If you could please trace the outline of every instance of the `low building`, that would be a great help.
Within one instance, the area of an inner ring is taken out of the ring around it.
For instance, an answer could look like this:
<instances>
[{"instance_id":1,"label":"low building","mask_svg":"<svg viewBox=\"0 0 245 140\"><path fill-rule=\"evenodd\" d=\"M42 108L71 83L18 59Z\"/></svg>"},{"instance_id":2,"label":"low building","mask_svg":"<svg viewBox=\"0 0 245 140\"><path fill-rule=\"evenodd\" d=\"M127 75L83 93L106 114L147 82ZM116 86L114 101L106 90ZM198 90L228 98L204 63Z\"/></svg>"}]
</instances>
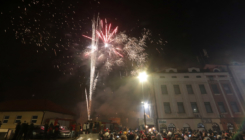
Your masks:
<instances>
[{"instance_id":1,"label":"low building","mask_svg":"<svg viewBox=\"0 0 245 140\"><path fill-rule=\"evenodd\" d=\"M68 110L50 101L46 100L14 100L10 101L0 102L0 120L2 123L1 129L15 129L17 123L27 121L25 122L29 124L34 123L34 125L42 125L44 124L46 120L52 120L54 124L55 119L61 121L58 123L63 123L61 122L67 123L66 120L74 120L74 118L75 114Z\"/></svg>"}]
</instances>

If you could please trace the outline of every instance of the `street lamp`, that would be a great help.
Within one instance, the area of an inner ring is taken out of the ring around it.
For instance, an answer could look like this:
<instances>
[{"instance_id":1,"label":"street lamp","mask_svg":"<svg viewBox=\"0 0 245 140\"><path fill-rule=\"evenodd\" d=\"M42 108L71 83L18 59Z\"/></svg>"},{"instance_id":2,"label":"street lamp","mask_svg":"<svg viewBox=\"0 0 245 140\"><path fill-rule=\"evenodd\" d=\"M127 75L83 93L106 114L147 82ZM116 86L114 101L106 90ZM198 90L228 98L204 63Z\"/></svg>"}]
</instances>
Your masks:
<instances>
[{"instance_id":1,"label":"street lamp","mask_svg":"<svg viewBox=\"0 0 245 140\"><path fill-rule=\"evenodd\" d=\"M146 81L148 76L146 73L147 72L141 72L140 74L139 72L138 78L140 81L142 83Z\"/></svg>"},{"instance_id":2,"label":"street lamp","mask_svg":"<svg viewBox=\"0 0 245 140\"><path fill-rule=\"evenodd\" d=\"M143 81L144 83L147 79L148 75L147 76L146 72L141 72L140 74L139 72L138 78L142 85L142 89L143 101L144 99L143 86ZM148 104L143 102L141 103L144 103L144 125L146 128L146 121L145 108L148 107Z\"/></svg>"},{"instance_id":3,"label":"street lamp","mask_svg":"<svg viewBox=\"0 0 245 140\"><path fill-rule=\"evenodd\" d=\"M149 106L149 104L148 103L144 103L144 107L146 110Z\"/></svg>"}]
</instances>

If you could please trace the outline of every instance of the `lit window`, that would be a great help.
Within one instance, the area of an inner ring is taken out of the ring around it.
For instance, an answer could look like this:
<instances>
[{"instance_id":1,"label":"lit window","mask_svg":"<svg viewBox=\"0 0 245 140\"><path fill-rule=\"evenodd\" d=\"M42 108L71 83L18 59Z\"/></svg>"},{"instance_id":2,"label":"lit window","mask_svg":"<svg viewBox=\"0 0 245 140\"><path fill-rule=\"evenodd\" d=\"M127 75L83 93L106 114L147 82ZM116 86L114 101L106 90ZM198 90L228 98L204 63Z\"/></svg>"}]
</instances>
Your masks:
<instances>
[{"instance_id":1,"label":"lit window","mask_svg":"<svg viewBox=\"0 0 245 140\"><path fill-rule=\"evenodd\" d=\"M175 94L181 94L180 90L179 85L174 85L174 88Z\"/></svg>"},{"instance_id":2,"label":"lit window","mask_svg":"<svg viewBox=\"0 0 245 140\"><path fill-rule=\"evenodd\" d=\"M227 94L231 94L232 92L229 84L222 84L225 92Z\"/></svg>"},{"instance_id":3,"label":"lit window","mask_svg":"<svg viewBox=\"0 0 245 140\"><path fill-rule=\"evenodd\" d=\"M9 117L10 116L4 116L3 123L8 123Z\"/></svg>"},{"instance_id":4,"label":"lit window","mask_svg":"<svg viewBox=\"0 0 245 140\"><path fill-rule=\"evenodd\" d=\"M191 106L193 111L193 113L198 113L199 112L198 109L196 102L191 102Z\"/></svg>"},{"instance_id":5,"label":"lit window","mask_svg":"<svg viewBox=\"0 0 245 140\"><path fill-rule=\"evenodd\" d=\"M186 85L186 89L187 87L188 94L194 94L192 87L192 85Z\"/></svg>"},{"instance_id":6,"label":"lit window","mask_svg":"<svg viewBox=\"0 0 245 140\"><path fill-rule=\"evenodd\" d=\"M214 94L219 94L220 93L217 85L215 84L211 84L211 88Z\"/></svg>"},{"instance_id":7,"label":"lit window","mask_svg":"<svg viewBox=\"0 0 245 140\"><path fill-rule=\"evenodd\" d=\"M238 107L236 103L237 102L231 102L231 107L232 109L235 113L240 112Z\"/></svg>"},{"instance_id":8,"label":"lit window","mask_svg":"<svg viewBox=\"0 0 245 140\"><path fill-rule=\"evenodd\" d=\"M16 123L22 122L21 121L22 116L17 116L15 122Z\"/></svg>"},{"instance_id":9,"label":"lit window","mask_svg":"<svg viewBox=\"0 0 245 140\"><path fill-rule=\"evenodd\" d=\"M183 102L177 102L178 108L178 113L185 113L185 111L184 107Z\"/></svg>"},{"instance_id":10,"label":"lit window","mask_svg":"<svg viewBox=\"0 0 245 140\"><path fill-rule=\"evenodd\" d=\"M199 87L202 95L203 94L207 94L206 90L204 85L199 85Z\"/></svg>"},{"instance_id":11,"label":"lit window","mask_svg":"<svg viewBox=\"0 0 245 140\"><path fill-rule=\"evenodd\" d=\"M168 94L167 87L166 85L161 85L161 88L162 94Z\"/></svg>"},{"instance_id":12,"label":"lit window","mask_svg":"<svg viewBox=\"0 0 245 140\"><path fill-rule=\"evenodd\" d=\"M204 102L204 103L207 113L213 113L210 103L211 102Z\"/></svg>"},{"instance_id":13,"label":"lit window","mask_svg":"<svg viewBox=\"0 0 245 140\"><path fill-rule=\"evenodd\" d=\"M165 113L169 113L167 114L171 113L170 103L168 102L164 102L164 107Z\"/></svg>"},{"instance_id":14,"label":"lit window","mask_svg":"<svg viewBox=\"0 0 245 140\"><path fill-rule=\"evenodd\" d=\"M31 124L32 123L36 123L38 118L38 116L32 116Z\"/></svg>"},{"instance_id":15,"label":"lit window","mask_svg":"<svg viewBox=\"0 0 245 140\"><path fill-rule=\"evenodd\" d=\"M226 110L224 106L223 102L218 102L218 106L220 110L221 113L225 113L226 111Z\"/></svg>"}]
</instances>

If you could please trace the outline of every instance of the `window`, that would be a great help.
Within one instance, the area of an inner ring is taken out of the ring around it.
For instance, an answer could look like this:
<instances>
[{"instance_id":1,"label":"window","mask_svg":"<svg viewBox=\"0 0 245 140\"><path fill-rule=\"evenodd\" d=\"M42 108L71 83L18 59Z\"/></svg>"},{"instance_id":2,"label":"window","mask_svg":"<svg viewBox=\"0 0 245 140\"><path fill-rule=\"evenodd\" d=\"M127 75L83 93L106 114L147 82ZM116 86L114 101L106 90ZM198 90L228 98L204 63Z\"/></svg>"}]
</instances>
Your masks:
<instances>
[{"instance_id":1,"label":"window","mask_svg":"<svg viewBox=\"0 0 245 140\"><path fill-rule=\"evenodd\" d=\"M172 76L172 78L177 78L177 76Z\"/></svg>"},{"instance_id":2,"label":"window","mask_svg":"<svg viewBox=\"0 0 245 140\"><path fill-rule=\"evenodd\" d=\"M185 113L185 111L184 107L183 102L177 102L178 108L178 113Z\"/></svg>"},{"instance_id":3,"label":"window","mask_svg":"<svg viewBox=\"0 0 245 140\"><path fill-rule=\"evenodd\" d=\"M184 78L189 78L189 76L184 76Z\"/></svg>"},{"instance_id":4,"label":"window","mask_svg":"<svg viewBox=\"0 0 245 140\"><path fill-rule=\"evenodd\" d=\"M204 102L204 103L207 113L213 113L210 103L211 102Z\"/></svg>"},{"instance_id":5,"label":"window","mask_svg":"<svg viewBox=\"0 0 245 140\"><path fill-rule=\"evenodd\" d=\"M237 102L231 102L231 107L232 109L235 113L240 112L238 107L236 103Z\"/></svg>"},{"instance_id":6,"label":"window","mask_svg":"<svg viewBox=\"0 0 245 140\"><path fill-rule=\"evenodd\" d=\"M10 116L4 116L3 123L8 123L9 117Z\"/></svg>"},{"instance_id":7,"label":"window","mask_svg":"<svg viewBox=\"0 0 245 140\"><path fill-rule=\"evenodd\" d=\"M189 95L190 94L194 94L193 90L191 85L186 85L186 87Z\"/></svg>"},{"instance_id":8,"label":"window","mask_svg":"<svg viewBox=\"0 0 245 140\"><path fill-rule=\"evenodd\" d=\"M218 102L218 106L220 110L221 113L225 113L226 112L223 102Z\"/></svg>"},{"instance_id":9,"label":"window","mask_svg":"<svg viewBox=\"0 0 245 140\"><path fill-rule=\"evenodd\" d=\"M214 78L216 76L212 75L209 75L205 77L209 78Z\"/></svg>"},{"instance_id":10,"label":"window","mask_svg":"<svg viewBox=\"0 0 245 140\"><path fill-rule=\"evenodd\" d=\"M179 85L174 85L174 88L175 94L181 94L180 90Z\"/></svg>"},{"instance_id":11,"label":"window","mask_svg":"<svg viewBox=\"0 0 245 140\"><path fill-rule=\"evenodd\" d=\"M192 72L196 72L198 71L193 69Z\"/></svg>"},{"instance_id":12,"label":"window","mask_svg":"<svg viewBox=\"0 0 245 140\"><path fill-rule=\"evenodd\" d=\"M226 94L231 94L232 92L229 84L222 84L223 86L223 88Z\"/></svg>"},{"instance_id":13,"label":"window","mask_svg":"<svg viewBox=\"0 0 245 140\"><path fill-rule=\"evenodd\" d=\"M225 75L218 75L218 77L228 77Z\"/></svg>"},{"instance_id":14,"label":"window","mask_svg":"<svg viewBox=\"0 0 245 140\"><path fill-rule=\"evenodd\" d=\"M168 94L167 87L166 85L161 85L162 94Z\"/></svg>"},{"instance_id":15,"label":"window","mask_svg":"<svg viewBox=\"0 0 245 140\"><path fill-rule=\"evenodd\" d=\"M16 123L22 122L21 121L22 116L17 116L15 122Z\"/></svg>"},{"instance_id":16,"label":"window","mask_svg":"<svg viewBox=\"0 0 245 140\"><path fill-rule=\"evenodd\" d=\"M32 123L36 123L38 118L38 116L32 116L31 124Z\"/></svg>"},{"instance_id":17,"label":"window","mask_svg":"<svg viewBox=\"0 0 245 140\"><path fill-rule=\"evenodd\" d=\"M220 93L217 85L215 84L211 84L211 87L214 94L219 94Z\"/></svg>"},{"instance_id":18,"label":"window","mask_svg":"<svg viewBox=\"0 0 245 140\"><path fill-rule=\"evenodd\" d=\"M196 78L201 78L201 76L196 76Z\"/></svg>"},{"instance_id":19,"label":"window","mask_svg":"<svg viewBox=\"0 0 245 140\"><path fill-rule=\"evenodd\" d=\"M203 94L207 94L206 90L204 85L199 85L199 87L202 95Z\"/></svg>"},{"instance_id":20,"label":"window","mask_svg":"<svg viewBox=\"0 0 245 140\"><path fill-rule=\"evenodd\" d=\"M220 69L216 68L215 69L214 67L213 72L220 72Z\"/></svg>"},{"instance_id":21,"label":"window","mask_svg":"<svg viewBox=\"0 0 245 140\"><path fill-rule=\"evenodd\" d=\"M199 112L198 109L196 102L191 102L191 106L193 111L193 113L198 113Z\"/></svg>"},{"instance_id":22,"label":"window","mask_svg":"<svg viewBox=\"0 0 245 140\"><path fill-rule=\"evenodd\" d=\"M160 76L160 78L165 78L165 76Z\"/></svg>"},{"instance_id":23,"label":"window","mask_svg":"<svg viewBox=\"0 0 245 140\"><path fill-rule=\"evenodd\" d=\"M164 102L164 107L165 113L171 113L170 103L168 102Z\"/></svg>"}]
</instances>

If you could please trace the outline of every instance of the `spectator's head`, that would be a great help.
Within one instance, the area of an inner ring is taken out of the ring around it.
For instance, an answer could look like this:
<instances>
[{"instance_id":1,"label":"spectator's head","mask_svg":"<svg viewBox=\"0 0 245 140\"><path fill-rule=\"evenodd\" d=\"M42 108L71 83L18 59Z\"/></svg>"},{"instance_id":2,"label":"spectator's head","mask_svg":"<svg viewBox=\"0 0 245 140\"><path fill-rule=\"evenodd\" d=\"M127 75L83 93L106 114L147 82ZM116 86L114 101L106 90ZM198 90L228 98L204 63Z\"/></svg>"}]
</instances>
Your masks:
<instances>
[{"instance_id":1,"label":"spectator's head","mask_svg":"<svg viewBox=\"0 0 245 140\"><path fill-rule=\"evenodd\" d=\"M204 133L203 136L207 137L207 133Z\"/></svg>"},{"instance_id":2,"label":"spectator's head","mask_svg":"<svg viewBox=\"0 0 245 140\"><path fill-rule=\"evenodd\" d=\"M127 139L126 135L122 135L121 138L121 140L127 140Z\"/></svg>"}]
</instances>

